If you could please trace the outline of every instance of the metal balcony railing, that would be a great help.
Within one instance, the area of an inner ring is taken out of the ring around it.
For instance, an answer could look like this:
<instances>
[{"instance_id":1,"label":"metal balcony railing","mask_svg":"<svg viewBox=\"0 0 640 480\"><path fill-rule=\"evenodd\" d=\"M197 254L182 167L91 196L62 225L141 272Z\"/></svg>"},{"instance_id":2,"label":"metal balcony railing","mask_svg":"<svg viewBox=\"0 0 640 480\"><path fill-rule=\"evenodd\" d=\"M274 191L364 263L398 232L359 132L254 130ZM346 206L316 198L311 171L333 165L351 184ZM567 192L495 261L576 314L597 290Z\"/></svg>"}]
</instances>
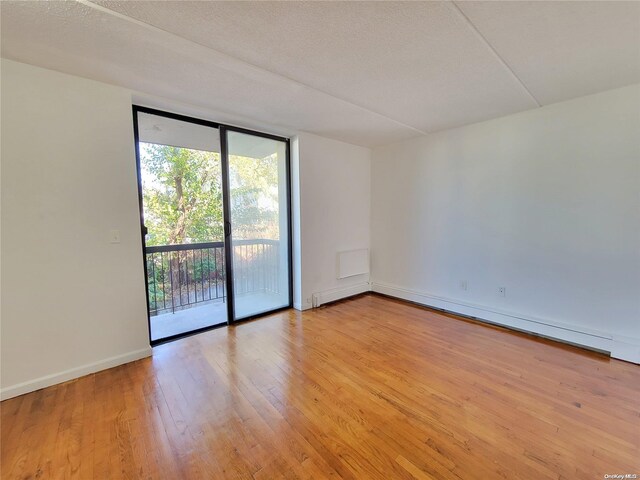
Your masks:
<instances>
[{"instance_id":1,"label":"metal balcony railing","mask_svg":"<svg viewBox=\"0 0 640 480\"><path fill-rule=\"evenodd\" d=\"M151 316L183 309L198 303L213 301L217 299L226 300L224 242L210 242L190 244L154 246L146 246L146 254L149 302L149 308ZM253 239L251 240L237 240L233 241L234 275L234 291L236 295L262 292L279 293L279 240Z\"/></svg>"}]
</instances>

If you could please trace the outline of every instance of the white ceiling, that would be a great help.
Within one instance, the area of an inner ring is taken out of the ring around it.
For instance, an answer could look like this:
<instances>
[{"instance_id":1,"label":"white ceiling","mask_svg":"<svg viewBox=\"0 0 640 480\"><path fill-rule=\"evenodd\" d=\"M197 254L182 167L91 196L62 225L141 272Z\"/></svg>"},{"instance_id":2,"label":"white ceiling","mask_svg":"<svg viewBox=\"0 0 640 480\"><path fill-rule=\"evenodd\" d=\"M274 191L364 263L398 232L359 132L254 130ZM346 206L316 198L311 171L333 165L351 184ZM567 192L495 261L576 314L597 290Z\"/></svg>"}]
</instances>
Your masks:
<instances>
[{"instance_id":1,"label":"white ceiling","mask_svg":"<svg viewBox=\"0 0 640 480\"><path fill-rule=\"evenodd\" d=\"M292 2L88 1L64 2L1 2L2 56L13 59L130 88L137 91L207 109L233 114L271 127L274 134L302 130L361 145L374 146L492 118L583 95L640 82L640 2Z\"/></svg>"}]
</instances>

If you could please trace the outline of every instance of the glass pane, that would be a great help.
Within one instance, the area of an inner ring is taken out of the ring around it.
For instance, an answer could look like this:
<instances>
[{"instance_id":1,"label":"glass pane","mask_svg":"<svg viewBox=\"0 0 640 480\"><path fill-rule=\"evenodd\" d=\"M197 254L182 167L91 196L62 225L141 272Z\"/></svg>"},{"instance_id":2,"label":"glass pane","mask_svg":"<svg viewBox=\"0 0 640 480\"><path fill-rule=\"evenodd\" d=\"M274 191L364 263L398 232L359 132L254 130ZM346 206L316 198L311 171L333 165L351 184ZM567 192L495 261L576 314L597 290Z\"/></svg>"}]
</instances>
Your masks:
<instances>
[{"instance_id":1,"label":"glass pane","mask_svg":"<svg viewBox=\"0 0 640 480\"><path fill-rule=\"evenodd\" d=\"M225 296L224 245L221 161L218 129L153 114L138 113L139 146L144 218L147 229L146 248L147 275L151 337L153 341L227 322L227 308Z\"/></svg>"},{"instance_id":2,"label":"glass pane","mask_svg":"<svg viewBox=\"0 0 640 480\"><path fill-rule=\"evenodd\" d=\"M228 130L230 216L232 227L232 250L234 285L234 308L236 320L279 308L288 306L290 298L288 241L287 180L286 143L280 141Z\"/></svg>"}]
</instances>

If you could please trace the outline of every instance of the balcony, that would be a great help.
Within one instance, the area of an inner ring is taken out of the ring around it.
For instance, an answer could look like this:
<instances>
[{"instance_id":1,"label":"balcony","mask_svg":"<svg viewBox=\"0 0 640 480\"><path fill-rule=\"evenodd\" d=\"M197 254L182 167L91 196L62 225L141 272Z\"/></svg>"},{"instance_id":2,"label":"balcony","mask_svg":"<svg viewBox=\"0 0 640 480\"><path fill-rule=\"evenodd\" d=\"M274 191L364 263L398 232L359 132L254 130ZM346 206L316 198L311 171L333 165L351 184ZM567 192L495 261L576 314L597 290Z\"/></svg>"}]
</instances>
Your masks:
<instances>
[{"instance_id":1,"label":"balcony","mask_svg":"<svg viewBox=\"0 0 640 480\"><path fill-rule=\"evenodd\" d=\"M146 252L148 293L152 341L196 329L227 322L225 262L225 244L221 242L148 246ZM262 305L269 305L279 298L280 290L279 282L280 254L279 241L266 239L249 239L233 241L235 311L238 319L260 310Z\"/></svg>"}]
</instances>

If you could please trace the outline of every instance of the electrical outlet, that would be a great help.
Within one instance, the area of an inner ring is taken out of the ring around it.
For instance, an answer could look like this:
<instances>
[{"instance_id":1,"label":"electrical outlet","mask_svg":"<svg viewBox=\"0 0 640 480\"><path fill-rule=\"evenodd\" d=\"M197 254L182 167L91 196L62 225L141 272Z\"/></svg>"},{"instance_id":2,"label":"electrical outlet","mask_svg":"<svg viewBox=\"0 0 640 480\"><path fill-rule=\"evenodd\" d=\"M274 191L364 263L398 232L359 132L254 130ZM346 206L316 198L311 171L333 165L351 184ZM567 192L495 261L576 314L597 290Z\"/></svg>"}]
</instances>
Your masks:
<instances>
[{"instance_id":1,"label":"electrical outlet","mask_svg":"<svg viewBox=\"0 0 640 480\"><path fill-rule=\"evenodd\" d=\"M499 295L503 297L506 297L506 288L504 287L500 287L499 290Z\"/></svg>"},{"instance_id":2,"label":"electrical outlet","mask_svg":"<svg viewBox=\"0 0 640 480\"><path fill-rule=\"evenodd\" d=\"M466 280L462 280L460 283L460 288L465 291L469 290L468 289L468 284Z\"/></svg>"}]
</instances>

